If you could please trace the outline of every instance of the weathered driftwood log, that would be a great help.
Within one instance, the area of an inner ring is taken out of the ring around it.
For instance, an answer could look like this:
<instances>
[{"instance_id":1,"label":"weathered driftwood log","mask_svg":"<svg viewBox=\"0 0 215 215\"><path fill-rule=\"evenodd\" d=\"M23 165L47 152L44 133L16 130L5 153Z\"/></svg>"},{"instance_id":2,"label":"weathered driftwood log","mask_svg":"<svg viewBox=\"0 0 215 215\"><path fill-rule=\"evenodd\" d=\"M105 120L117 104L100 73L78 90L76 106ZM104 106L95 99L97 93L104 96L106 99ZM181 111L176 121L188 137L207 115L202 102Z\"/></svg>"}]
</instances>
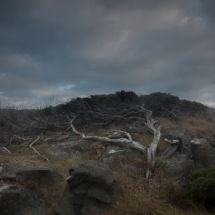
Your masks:
<instances>
[{"instance_id":1,"label":"weathered driftwood log","mask_svg":"<svg viewBox=\"0 0 215 215\"><path fill-rule=\"evenodd\" d=\"M154 136L153 140L149 148L143 146L139 143L135 141L133 141L131 135L127 132L119 130L112 130L112 132L120 132L124 134L127 138L125 138L111 139L107 137L91 136L85 136L85 134L76 130L73 124L74 121L76 117L74 118L70 121L70 125L74 133L82 137L83 140L99 140L112 143L120 143L128 146L142 152L143 154L147 156L147 163L148 165L146 173L146 178L150 178L152 170L155 164L155 155L157 148L158 143L160 139L161 134L160 131L160 126L157 128L153 127L156 122L152 117L152 112L145 109L141 106L138 107L145 113L145 124L147 128Z\"/></svg>"}]
</instances>

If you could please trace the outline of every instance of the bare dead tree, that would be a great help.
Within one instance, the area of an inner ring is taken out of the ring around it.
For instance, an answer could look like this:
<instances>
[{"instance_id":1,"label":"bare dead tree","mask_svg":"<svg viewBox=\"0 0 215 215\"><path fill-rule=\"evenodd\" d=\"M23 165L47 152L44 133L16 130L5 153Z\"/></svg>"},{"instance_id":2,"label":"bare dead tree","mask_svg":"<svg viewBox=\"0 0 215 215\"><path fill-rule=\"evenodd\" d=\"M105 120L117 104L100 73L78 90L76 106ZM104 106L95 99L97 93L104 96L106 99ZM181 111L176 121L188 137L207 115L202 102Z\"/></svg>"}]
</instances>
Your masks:
<instances>
[{"instance_id":1,"label":"bare dead tree","mask_svg":"<svg viewBox=\"0 0 215 215\"><path fill-rule=\"evenodd\" d=\"M155 164L155 156L157 148L158 143L160 139L161 134L160 131L160 126L157 128L154 126L156 122L152 117L152 111L147 110L142 106L138 106L139 111L141 110L145 115L145 124L148 130L152 133L154 137L150 147L147 148L141 145L139 142L133 141L131 135L127 132L119 130L112 130L112 132L117 132L115 131L122 133L127 137L125 138L111 139L107 137L91 136L87 136L83 133L78 131L74 126L74 121L76 117L70 120L70 126L73 132L78 135L82 137L83 140L99 140L112 143L119 143L123 145L126 145L139 151L146 155L147 159L147 163L148 165L146 173L146 178L150 178L152 173L152 170ZM124 118L124 117L129 115L129 113L122 115L116 115L112 116L112 119L120 118ZM104 114L100 114L99 112L99 115L103 115L107 116ZM135 119L137 119L136 116ZM139 116L138 119L140 118Z\"/></svg>"},{"instance_id":2,"label":"bare dead tree","mask_svg":"<svg viewBox=\"0 0 215 215\"><path fill-rule=\"evenodd\" d=\"M81 103L77 104L76 111L71 110L67 110L61 113L51 115L47 115L35 116L32 118L20 118L19 123L15 124L10 123L13 128L13 138L25 141L29 138L22 137L26 134L33 134L35 139L35 135L39 132L50 131L56 131L59 129L65 130L69 127L76 134L80 136L85 140L99 140L112 143L116 143L128 146L137 150L141 152L147 159L147 165L146 178L151 178L152 170L155 164L155 156L157 148L158 143L161 135L160 130L160 126L156 128L155 125L157 121L152 117L152 111L145 109L143 105L129 105L121 103L117 104L113 102L112 106L105 107L97 105L91 107L86 103ZM119 132L125 135L125 138L111 139L107 137L91 136L87 136L83 133L77 130L74 125L74 120L76 125L76 126L84 124L94 126L103 126L113 122L120 122L127 121L132 122L142 121L145 125L148 130L153 136L153 140L149 148L145 147L138 142L134 141L129 133L125 131L117 130L111 132ZM30 146L31 150L32 149L38 154L33 147L34 140Z\"/></svg>"}]
</instances>

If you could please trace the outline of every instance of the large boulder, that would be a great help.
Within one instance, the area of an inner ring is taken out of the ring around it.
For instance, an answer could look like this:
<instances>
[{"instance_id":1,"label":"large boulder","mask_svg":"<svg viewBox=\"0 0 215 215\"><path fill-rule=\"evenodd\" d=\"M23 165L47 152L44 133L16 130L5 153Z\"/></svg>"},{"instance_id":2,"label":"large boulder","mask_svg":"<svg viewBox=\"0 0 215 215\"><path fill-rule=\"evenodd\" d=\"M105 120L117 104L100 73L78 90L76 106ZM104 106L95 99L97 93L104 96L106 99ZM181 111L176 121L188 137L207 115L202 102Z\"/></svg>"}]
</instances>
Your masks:
<instances>
[{"instance_id":1,"label":"large boulder","mask_svg":"<svg viewBox=\"0 0 215 215\"><path fill-rule=\"evenodd\" d=\"M193 156L194 162L195 160L195 165L197 169L202 168L206 168L212 166L210 165L215 165L215 148L211 146L205 138L194 138L191 142L191 148Z\"/></svg>"},{"instance_id":2,"label":"large boulder","mask_svg":"<svg viewBox=\"0 0 215 215\"><path fill-rule=\"evenodd\" d=\"M37 195L33 193L29 190L21 187L7 184L0 184L0 214L3 215L38 215L45 214L45 213L47 209L44 203L44 202L41 201Z\"/></svg>"},{"instance_id":3,"label":"large boulder","mask_svg":"<svg viewBox=\"0 0 215 215\"><path fill-rule=\"evenodd\" d=\"M89 140L81 140L77 141L71 141L59 143L55 145L54 145L50 148L44 150L46 154L51 155L53 155L65 160L71 159L75 159L82 156L82 154L86 153L89 148L93 143L95 141Z\"/></svg>"},{"instance_id":4,"label":"large boulder","mask_svg":"<svg viewBox=\"0 0 215 215\"><path fill-rule=\"evenodd\" d=\"M12 181L21 183L26 182L31 182L35 183L40 186L46 186L53 185L59 183L60 183L65 179L62 175L55 171L49 168L38 166L35 165L31 163L21 162L12 162L10 163L1 163L0 166L0 180L5 181Z\"/></svg>"},{"instance_id":5,"label":"large boulder","mask_svg":"<svg viewBox=\"0 0 215 215\"><path fill-rule=\"evenodd\" d=\"M185 186L189 185L189 182L191 178L191 174L194 169L205 168L212 166L210 165L215 165L215 148L211 146L205 138L194 138L187 147L187 150L185 151L176 150L174 154L173 152L166 160L167 157L163 156L161 162L161 164L165 172L169 177L173 178L177 181L178 181L180 185ZM172 145L173 149L174 145Z\"/></svg>"},{"instance_id":6,"label":"large boulder","mask_svg":"<svg viewBox=\"0 0 215 215\"><path fill-rule=\"evenodd\" d=\"M189 152L191 137L186 127L178 127L174 129L167 129L163 132L162 137L165 141L169 142L170 145L169 146L162 154L162 158L168 158L174 154L175 152L186 153L188 154L190 160L192 157L192 153Z\"/></svg>"},{"instance_id":7,"label":"large boulder","mask_svg":"<svg viewBox=\"0 0 215 215\"><path fill-rule=\"evenodd\" d=\"M73 198L70 194L69 197L61 202L57 209L56 210L54 214L55 215L76 215L74 211L74 206L72 202L73 202Z\"/></svg>"},{"instance_id":8,"label":"large boulder","mask_svg":"<svg viewBox=\"0 0 215 215\"><path fill-rule=\"evenodd\" d=\"M75 187L81 183L86 181L92 183L96 183L96 184L108 189L112 185L114 181L114 177L113 174L108 166L103 163L99 161L92 160L88 160L90 161L87 161L79 163L69 170L70 177L67 180L68 183L71 188Z\"/></svg>"},{"instance_id":9,"label":"large boulder","mask_svg":"<svg viewBox=\"0 0 215 215\"><path fill-rule=\"evenodd\" d=\"M197 136L199 138L203 138L207 140L209 144L213 147L215 147L215 140L209 137L205 136L200 133L198 133Z\"/></svg>"},{"instance_id":10,"label":"large boulder","mask_svg":"<svg viewBox=\"0 0 215 215\"><path fill-rule=\"evenodd\" d=\"M167 176L178 182L180 186L184 187L188 187L191 178L192 172L195 168L195 165L194 160L188 160L187 158L187 154L176 152L174 155L167 159L164 159L160 161L160 163L163 169Z\"/></svg>"},{"instance_id":11,"label":"large boulder","mask_svg":"<svg viewBox=\"0 0 215 215\"><path fill-rule=\"evenodd\" d=\"M187 129L188 128L182 127L178 127L174 129L171 128L167 129L163 132L162 137L164 139L173 140L177 140L181 141L183 146L185 146L189 145L190 141L191 141L191 137Z\"/></svg>"},{"instance_id":12,"label":"large boulder","mask_svg":"<svg viewBox=\"0 0 215 215\"><path fill-rule=\"evenodd\" d=\"M93 160L89 160L78 164L69 170L70 177L68 177L67 181L69 185L70 189L70 194L68 198L62 202L57 210L56 209L55 215L93 215L98 213L104 210L108 209L111 203L117 196L118 191L117 187L115 183L114 177L109 167L102 162Z\"/></svg>"}]
</instances>

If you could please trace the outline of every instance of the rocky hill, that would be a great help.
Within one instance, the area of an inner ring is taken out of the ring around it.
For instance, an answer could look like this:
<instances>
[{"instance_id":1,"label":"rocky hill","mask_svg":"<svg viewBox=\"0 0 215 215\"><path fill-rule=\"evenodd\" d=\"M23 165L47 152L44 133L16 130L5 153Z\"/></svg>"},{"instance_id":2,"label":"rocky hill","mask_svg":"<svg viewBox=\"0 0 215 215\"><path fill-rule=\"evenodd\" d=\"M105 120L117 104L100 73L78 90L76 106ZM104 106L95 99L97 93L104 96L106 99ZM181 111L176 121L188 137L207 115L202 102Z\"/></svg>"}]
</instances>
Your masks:
<instances>
[{"instance_id":1,"label":"rocky hill","mask_svg":"<svg viewBox=\"0 0 215 215\"><path fill-rule=\"evenodd\" d=\"M1 214L6 215L18 214L23 215L52 215L85 215L95 214L106 215L115 214L119 215L126 214L209 214L213 213L215 202L213 177L208 176L204 178L201 174L201 179L192 178L193 170L212 168L215 163L215 125L212 117L206 114L213 110L199 103L182 100L169 94L155 93L145 96L138 96L134 93L121 91L111 95L97 95L86 98L77 98L56 107L47 107L42 110L32 111L28 114L8 115L1 118L1 133L2 137L0 151L0 208ZM195 201L190 199L193 195L192 179L201 180L200 184L195 181L195 186L199 186L195 191ZM183 190L187 190L188 196L183 195Z\"/></svg>"}]
</instances>

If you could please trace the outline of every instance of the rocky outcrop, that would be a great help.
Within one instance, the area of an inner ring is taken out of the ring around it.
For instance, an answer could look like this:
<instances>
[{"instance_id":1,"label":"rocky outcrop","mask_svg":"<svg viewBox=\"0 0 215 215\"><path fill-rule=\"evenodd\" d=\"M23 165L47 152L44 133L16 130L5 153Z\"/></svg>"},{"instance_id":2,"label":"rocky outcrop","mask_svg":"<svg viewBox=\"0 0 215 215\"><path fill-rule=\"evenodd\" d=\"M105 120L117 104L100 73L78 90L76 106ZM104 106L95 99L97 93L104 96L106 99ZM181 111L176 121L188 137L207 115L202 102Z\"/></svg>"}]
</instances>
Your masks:
<instances>
[{"instance_id":1,"label":"rocky outcrop","mask_svg":"<svg viewBox=\"0 0 215 215\"><path fill-rule=\"evenodd\" d=\"M187 129L188 128L182 127L178 127L174 129L172 129L170 128L165 130L162 135L162 138L165 139L171 140L175 140L177 139L181 141L184 147L188 145L189 145L190 141L191 141L191 137Z\"/></svg>"},{"instance_id":2,"label":"rocky outcrop","mask_svg":"<svg viewBox=\"0 0 215 215\"><path fill-rule=\"evenodd\" d=\"M195 165L197 169L202 168L206 168L212 166L210 165L215 165L215 148L214 148L210 145L206 139L202 138L196 138L191 141L191 147L193 154L193 158L195 162Z\"/></svg>"},{"instance_id":3,"label":"rocky outcrop","mask_svg":"<svg viewBox=\"0 0 215 215\"><path fill-rule=\"evenodd\" d=\"M70 176L67 179L69 187L68 193L58 207L54 214L57 215L84 215L99 214L104 210L109 209L112 202L118 198L120 191L118 189L111 170L118 168L126 172L128 176L135 177L139 177L144 171L142 167L137 163L132 165L132 159L137 155L137 151L120 143L114 146L107 145L109 148L96 148L97 157L100 161L91 160L80 163L71 168L69 172ZM187 129L183 127L179 127L175 129L166 129L161 137L169 140L170 146L163 154L162 158L158 158L158 161L167 175L175 180L184 188L188 187L191 180L191 174L194 169L205 167L215 164L215 147L214 149L215 140L198 134L196 138L191 141L191 137ZM30 190L10 184L0 184L0 214L5 215L19 214L22 215L35 215L43 214L48 207ZM39 186L46 186L61 183L65 178L57 172L51 169L24 162L13 162L9 163L0 163L0 179L1 183L16 182L21 183L32 182ZM55 144L50 148L44 150L46 154L53 155L65 160L77 158L88 152L92 151L94 140L80 140L79 136L76 140L74 135L53 135L43 141L45 142ZM207 201L214 198L214 190L206 191L201 193L201 198ZM119 132L115 132L107 137L111 139L122 138L123 134ZM170 140L178 140L175 143Z\"/></svg>"},{"instance_id":4,"label":"rocky outcrop","mask_svg":"<svg viewBox=\"0 0 215 215\"><path fill-rule=\"evenodd\" d=\"M0 180L3 181L9 181L22 183L25 182L31 182L35 183L39 186L47 186L55 184L62 182L65 179L62 175L55 171L51 169L45 167L37 166L33 164L24 162L13 162L9 163L1 163L0 166Z\"/></svg>"},{"instance_id":5,"label":"rocky outcrop","mask_svg":"<svg viewBox=\"0 0 215 215\"><path fill-rule=\"evenodd\" d=\"M38 196L31 191L27 189L17 186L6 184L0 184L0 214L3 215L16 215L14 214L21 215L40 215L45 213L47 209L47 208L44 203L40 200Z\"/></svg>"},{"instance_id":6,"label":"rocky outcrop","mask_svg":"<svg viewBox=\"0 0 215 215\"><path fill-rule=\"evenodd\" d=\"M109 208L111 203L117 196L118 191L117 187L115 183L114 177L109 167L102 162L93 160L89 160L78 164L69 170L70 177L67 179L70 189L70 194L68 198L62 202L57 210L56 209L55 215L72 215L70 214L79 215L93 215L102 211Z\"/></svg>"},{"instance_id":7,"label":"rocky outcrop","mask_svg":"<svg viewBox=\"0 0 215 215\"><path fill-rule=\"evenodd\" d=\"M50 148L44 150L45 153L49 155L53 155L65 160L70 159L75 159L82 156L82 154L86 153L88 149L93 143L95 141L87 140L81 140L77 141L71 141L59 143L55 145L54 145Z\"/></svg>"},{"instance_id":8,"label":"rocky outcrop","mask_svg":"<svg viewBox=\"0 0 215 215\"><path fill-rule=\"evenodd\" d=\"M161 161L161 165L168 176L175 179L182 186L188 186L191 179L191 174L194 169L205 168L209 167L215 164L215 149L213 146L214 140L210 138L203 138L202 139L203 135L197 134L197 136L202 138L194 138L191 142L191 138L187 129L183 127L179 127L175 129L169 129L164 132L163 137L170 140L178 140L178 143L171 144L169 148L163 153ZM209 145L208 139L211 143Z\"/></svg>"},{"instance_id":9,"label":"rocky outcrop","mask_svg":"<svg viewBox=\"0 0 215 215\"><path fill-rule=\"evenodd\" d=\"M81 183L83 181L87 181L89 182L98 184L103 187L108 188L111 186L114 181L114 177L112 173L112 172L108 166L99 161L92 160L88 160L90 161L87 161L79 163L69 170L70 177L67 180L68 183L71 188L74 187L76 187L76 185Z\"/></svg>"},{"instance_id":10,"label":"rocky outcrop","mask_svg":"<svg viewBox=\"0 0 215 215\"><path fill-rule=\"evenodd\" d=\"M188 187L191 179L192 172L195 168L195 165L194 160L189 160L187 159L187 155L182 153L176 152L174 155L167 159L164 159L160 161L161 163L161 165L164 171L168 177L172 178L179 183L180 186L184 187Z\"/></svg>"},{"instance_id":11,"label":"rocky outcrop","mask_svg":"<svg viewBox=\"0 0 215 215\"><path fill-rule=\"evenodd\" d=\"M191 137L186 127L178 127L174 129L166 129L163 134L162 137L165 141L169 143L169 147L162 153L162 158L166 159L173 155L176 152L185 153L189 151L189 146L191 139ZM189 156L192 157L192 155Z\"/></svg>"},{"instance_id":12,"label":"rocky outcrop","mask_svg":"<svg viewBox=\"0 0 215 215\"><path fill-rule=\"evenodd\" d=\"M197 136L199 138L203 138L207 140L209 144L213 147L215 147L215 140L209 137L205 136L200 133L198 133Z\"/></svg>"}]
</instances>

